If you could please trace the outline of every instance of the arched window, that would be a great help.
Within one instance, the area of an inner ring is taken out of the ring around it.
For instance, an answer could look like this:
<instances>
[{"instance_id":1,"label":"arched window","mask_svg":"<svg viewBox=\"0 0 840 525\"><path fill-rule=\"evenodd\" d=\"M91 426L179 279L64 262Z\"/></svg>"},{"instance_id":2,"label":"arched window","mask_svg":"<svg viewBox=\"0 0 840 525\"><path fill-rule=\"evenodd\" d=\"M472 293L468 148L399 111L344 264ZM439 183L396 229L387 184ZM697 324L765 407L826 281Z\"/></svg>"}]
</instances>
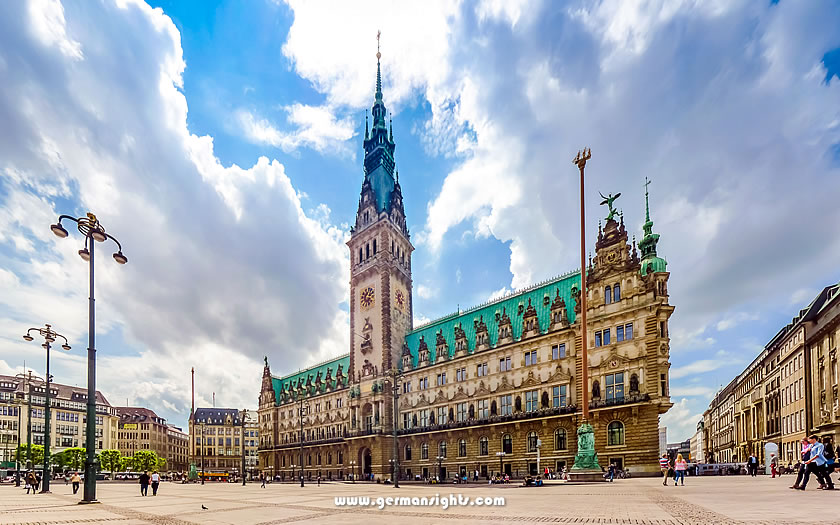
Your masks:
<instances>
[{"instance_id":1,"label":"arched window","mask_svg":"<svg viewBox=\"0 0 840 525\"><path fill-rule=\"evenodd\" d=\"M566 430L562 428L555 429L554 438L554 450L567 450L567 435Z\"/></svg>"},{"instance_id":2,"label":"arched window","mask_svg":"<svg viewBox=\"0 0 840 525\"><path fill-rule=\"evenodd\" d=\"M458 457L465 457L467 454L467 445L466 440L462 439L460 441L459 439L458 450Z\"/></svg>"},{"instance_id":3,"label":"arched window","mask_svg":"<svg viewBox=\"0 0 840 525\"><path fill-rule=\"evenodd\" d=\"M328 465L332 465L332 453L328 453Z\"/></svg>"},{"instance_id":4,"label":"arched window","mask_svg":"<svg viewBox=\"0 0 840 525\"><path fill-rule=\"evenodd\" d=\"M613 298L614 302L616 302L620 301L621 297L620 288L620 283L619 285L618 283L614 285L613 292Z\"/></svg>"},{"instance_id":5,"label":"arched window","mask_svg":"<svg viewBox=\"0 0 840 525\"><path fill-rule=\"evenodd\" d=\"M320 465L322 464L322 460L321 453L318 453L317 456L317 464Z\"/></svg>"},{"instance_id":6,"label":"arched window","mask_svg":"<svg viewBox=\"0 0 840 525\"><path fill-rule=\"evenodd\" d=\"M605 304L609 304L612 303L612 290L610 286L606 286L604 294L605 294Z\"/></svg>"},{"instance_id":7,"label":"arched window","mask_svg":"<svg viewBox=\"0 0 840 525\"><path fill-rule=\"evenodd\" d=\"M527 452L537 452L537 446L538 436L536 432L532 431L527 434Z\"/></svg>"},{"instance_id":8,"label":"arched window","mask_svg":"<svg viewBox=\"0 0 840 525\"><path fill-rule=\"evenodd\" d=\"M428 452L429 450L428 443L424 442L421 445L421 459L428 459Z\"/></svg>"},{"instance_id":9,"label":"arched window","mask_svg":"<svg viewBox=\"0 0 840 525\"><path fill-rule=\"evenodd\" d=\"M624 424L619 421L614 421L609 424L607 429L608 435L608 446L620 445L624 445L625 439L625 431Z\"/></svg>"},{"instance_id":10,"label":"arched window","mask_svg":"<svg viewBox=\"0 0 840 525\"><path fill-rule=\"evenodd\" d=\"M508 434L504 434L502 437L502 451L506 454L512 454L512 437Z\"/></svg>"},{"instance_id":11,"label":"arched window","mask_svg":"<svg viewBox=\"0 0 840 525\"><path fill-rule=\"evenodd\" d=\"M441 441L440 443L439 441L439 456L445 458L447 457L446 452L446 443L445 441Z\"/></svg>"},{"instance_id":12,"label":"arched window","mask_svg":"<svg viewBox=\"0 0 840 525\"><path fill-rule=\"evenodd\" d=\"M481 437L479 441L479 455L481 456L485 456L489 455L489 441L487 437Z\"/></svg>"},{"instance_id":13,"label":"arched window","mask_svg":"<svg viewBox=\"0 0 840 525\"><path fill-rule=\"evenodd\" d=\"M409 461L412 459L412 453L411 446L409 445L405 445L404 452L404 460Z\"/></svg>"}]
</instances>

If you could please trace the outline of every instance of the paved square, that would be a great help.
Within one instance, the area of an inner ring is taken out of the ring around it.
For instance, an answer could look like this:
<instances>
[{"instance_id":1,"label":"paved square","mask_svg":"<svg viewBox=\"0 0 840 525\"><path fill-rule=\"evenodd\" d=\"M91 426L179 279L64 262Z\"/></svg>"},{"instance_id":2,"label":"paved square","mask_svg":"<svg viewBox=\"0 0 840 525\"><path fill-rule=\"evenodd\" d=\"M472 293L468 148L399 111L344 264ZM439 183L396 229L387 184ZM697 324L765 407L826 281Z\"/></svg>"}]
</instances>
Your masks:
<instances>
[{"instance_id":1,"label":"paved square","mask_svg":"<svg viewBox=\"0 0 840 525\"><path fill-rule=\"evenodd\" d=\"M812 488L804 493L789 490L790 477L778 478L737 476L689 478L685 487L663 486L658 479L617 480L613 483L578 485L559 483L541 488L477 485L405 485L398 490L386 485L339 483L308 484L304 489L297 485L275 483L262 490L257 483L246 486L227 484L187 485L163 483L157 497L140 497L138 484L102 483L97 488L100 505L77 505L80 496L73 496L70 487L58 481L50 495L26 495L23 489L8 485L0 486L0 525L23 524L103 523L189 525L198 523L252 525L294 522L360 524L389 522L430 523L521 523L530 522L670 525L689 524L840 523L840 492L823 492ZM439 504L432 506L387 506L380 510L375 503L378 497L449 498L450 494L464 498L504 497L505 506L452 505L445 509ZM336 497L371 497L373 504L365 507L336 504Z\"/></svg>"}]
</instances>

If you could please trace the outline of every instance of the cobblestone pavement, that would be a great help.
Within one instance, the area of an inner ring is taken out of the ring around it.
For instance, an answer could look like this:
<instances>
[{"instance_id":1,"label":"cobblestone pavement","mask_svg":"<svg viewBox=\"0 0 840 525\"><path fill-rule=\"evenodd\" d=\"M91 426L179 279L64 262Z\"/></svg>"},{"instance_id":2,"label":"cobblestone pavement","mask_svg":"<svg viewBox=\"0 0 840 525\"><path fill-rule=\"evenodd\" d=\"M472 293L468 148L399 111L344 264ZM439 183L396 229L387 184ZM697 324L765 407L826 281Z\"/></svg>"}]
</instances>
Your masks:
<instances>
[{"instance_id":1,"label":"cobblestone pavement","mask_svg":"<svg viewBox=\"0 0 840 525\"><path fill-rule=\"evenodd\" d=\"M0 486L0 525L21 524L63 524L67 523L132 525L139 524L179 525L210 524L263 525L287 523L339 523L346 525L404 521L412 523L506 523L617 524L661 525L702 524L743 524L748 525L802 523L840 524L840 491L828 492L811 489L803 493L787 489L791 479L735 477L688 478L686 486L663 486L658 479L619 480L611 484L606 483L577 485L560 483L540 488L478 485L405 485L398 490L388 486L371 484L323 483L319 488L314 483L303 488L289 484L273 484L262 490L258 484L241 485L227 484L187 485L164 483L156 497L140 497L138 485L121 483L99 483L97 494L102 503L97 505L77 505L80 495L73 496L70 487L59 483L52 484L53 495L26 495L23 489L8 485ZM445 509L441 503L432 506L338 506L336 497L369 497L374 503L378 497L423 498L449 498L450 494L464 498L503 497L505 506L451 505Z\"/></svg>"}]
</instances>

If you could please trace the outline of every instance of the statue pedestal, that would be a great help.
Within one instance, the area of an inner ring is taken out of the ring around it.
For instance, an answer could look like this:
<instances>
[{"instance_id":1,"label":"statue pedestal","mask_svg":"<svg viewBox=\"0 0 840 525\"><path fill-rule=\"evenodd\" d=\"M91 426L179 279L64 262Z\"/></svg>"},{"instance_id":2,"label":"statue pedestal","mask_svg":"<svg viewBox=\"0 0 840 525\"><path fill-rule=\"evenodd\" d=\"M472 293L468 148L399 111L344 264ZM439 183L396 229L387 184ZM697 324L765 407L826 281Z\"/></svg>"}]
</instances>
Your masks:
<instances>
[{"instance_id":1,"label":"statue pedestal","mask_svg":"<svg viewBox=\"0 0 840 525\"><path fill-rule=\"evenodd\" d=\"M592 427L588 422L584 421L577 430L578 442L578 449L575 459L574 465L568 474L570 482L601 482L605 481L594 446L594 431Z\"/></svg>"}]
</instances>

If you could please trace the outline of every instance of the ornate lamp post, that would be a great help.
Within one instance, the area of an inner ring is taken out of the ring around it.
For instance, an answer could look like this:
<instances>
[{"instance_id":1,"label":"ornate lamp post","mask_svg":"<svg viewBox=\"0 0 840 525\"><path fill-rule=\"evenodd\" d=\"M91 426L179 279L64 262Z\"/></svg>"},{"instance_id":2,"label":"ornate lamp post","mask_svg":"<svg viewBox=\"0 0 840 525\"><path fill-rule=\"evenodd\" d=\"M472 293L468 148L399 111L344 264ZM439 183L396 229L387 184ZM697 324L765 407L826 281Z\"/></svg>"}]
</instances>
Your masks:
<instances>
[{"instance_id":1,"label":"ornate lamp post","mask_svg":"<svg viewBox=\"0 0 840 525\"><path fill-rule=\"evenodd\" d=\"M82 259L89 263L89 336L88 359L88 392L86 422L86 452L84 490L82 503L96 503L96 497L96 396L95 377L96 373L95 326L94 269L94 254L96 242L104 242L110 238L117 246L119 250L112 255L115 261L122 265L127 263L127 258L122 252L121 245L117 239L107 233L93 213L87 213L85 217L77 218L67 215L60 215L56 224L51 225L51 231L60 238L67 238L68 232L60 223L65 219L75 222L79 231L85 238L85 247L78 252Z\"/></svg>"},{"instance_id":2,"label":"ornate lamp post","mask_svg":"<svg viewBox=\"0 0 840 525\"><path fill-rule=\"evenodd\" d=\"M21 416L22 402L16 399L15 399L17 415L18 415L17 436L17 447L15 453L16 466L15 479L15 486L20 488L20 463L19 458L21 447Z\"/></svg>"},{"instance_id":3,"label":"ornate lamp post","mask_svg":"<svg viewBox=\"0 0 840 525\"><path fill-rule=\"evenodd\" d=\"M436 458L438 464L437 467L436 476L438 479L438 483L442 482L441 478L440 480L440 475L442 471L442 461L444 457L439 455Z\"/></svg>"},{"instance_id":4,"label":"ornate lamp post","mask_svg":"<svg viewBox=\"0 0 840 525\"><path fill-rule=\"evenodd\" d=\"M40 336L44 338L44 342L42 345L46 350L45 410L44 415L45 420L44 433L44 451L43 468L42 493L50 493L49 484L51 476L50 461L50 451L51 397L50 384L52 378L50 372L50 355L51 343L60 338L64 340L61 348L68 351L71 349L65 336L59 334L51 329L51 324L46 324L44 328L29 328L23 338L30 342L34 340L32 333L34 330Z\"/></svg>"},{"instance_id":5,"label":"ornate lamp post","mask_svg":"<svg viewBox=\"0 0 840 525\"><path fill-rule=\"evenodd\" d=\"M394 484L394 488L399 488L399 478L400 474L398 440L398 422L399 418L398 409L399 386L402 378L400 370L396 368L392 368L386 372L385 384L390 384L392 388L393 412L392 424L393 444L392 457L390 461L392 469L392 479Z\"/></svg>"},{"instance_id":6,"label":"ornate lamp post","mask_svg":"<svg viewBox=\"0 0 840 525\"><path fill-rule=\"evenodd\" d=\"M28 469L35 465L32 463L32 450L31 427L32 414L31 405L31 399L32 383L40 384L44 381L39 377L33 375L31 370L29 370L25 373L19 373L14 378L23 382L26 395L27 417L27 459L26 466Z\"/></svg>"},{"instance_id":7,"label":"ornate lamp post","mask_svg":"<svg viewBox=\"0 0 840 525\"><path fill-rule=\"evenodd\" d=\"M245 465L246 458L245 457L245 420L247 413L247 409L243 409L241 415L241 439L242 455L241 459L242 477L242 485L245 486L246 485L245 474L246 470Z\"/></svg>"},{"instance_id":8,"label":"ornate lamp post","mask_svg":"<svg viewBox=\"0 0 840 525\"><path fill-rule=\"evenodd\" d=\"M201 485L205 485L205 464L204 460L205 456L205 423L201 421L200 425L201 429Z\"/></svg>"},{"instance_id":9,"label":"ornate lamp post","mask_svg":"<svg viewBox=\"0 0 840 525\"><path fill-rule=\"evenodd\" d=\"M299 455L300 463L300 486L304 488L303 445L304 440L303 427L303 420L305 412L303 403L304 393L304 386L298 389L299 410L300 432L299 438L300 444Z\"/></svg>"},{"instance_id":10,"label":"ornate lamp post","mask_svg":"<svg viewBox=\"0 0 840 525\"><path fill-rule=\"evenodd\" d=\"M499 473L501 476L503 469L503 459L506 455L507 454L503 451L495 453L498 458L499 456L500 464L500 469Z\"/></svg>"},{"instance_id":11,"label":"ornate lamp post","mask_svg":"<svg viewBox=\"0 0 840 525\"><path fill-rule=\"evenodd\" d=\"M356 461L354 460L350 460L350 464L352 469L353 475L353 482L355 485L356 480L356 476L355 469Z\"/></svg>"},{"instance_id":12,"label":"ornate lamp post","mask_svg":"<svg viewBox=\"0 0 840 525\"><path fill-rule=\"evenodd\" d=\"M586 163L591 157L591 150L586 148L578 152L572 162L579 168L580 176L580 192L581 214L580 234L581 242L581 281L580 296L581 316L580 320L582 372L581 376L582 384L581 393L583 417L577 431L578 443L578 449L572 469L572 474L580 474L581 480L590 478L594 481L596 475L600 478L600 468L594 446L594 431L589 421L589 389L588 380L589 366L587 350L588 336L586 314L587 316L587 303L585 222L584 171Z\"/></svg>"}]
</instances>

